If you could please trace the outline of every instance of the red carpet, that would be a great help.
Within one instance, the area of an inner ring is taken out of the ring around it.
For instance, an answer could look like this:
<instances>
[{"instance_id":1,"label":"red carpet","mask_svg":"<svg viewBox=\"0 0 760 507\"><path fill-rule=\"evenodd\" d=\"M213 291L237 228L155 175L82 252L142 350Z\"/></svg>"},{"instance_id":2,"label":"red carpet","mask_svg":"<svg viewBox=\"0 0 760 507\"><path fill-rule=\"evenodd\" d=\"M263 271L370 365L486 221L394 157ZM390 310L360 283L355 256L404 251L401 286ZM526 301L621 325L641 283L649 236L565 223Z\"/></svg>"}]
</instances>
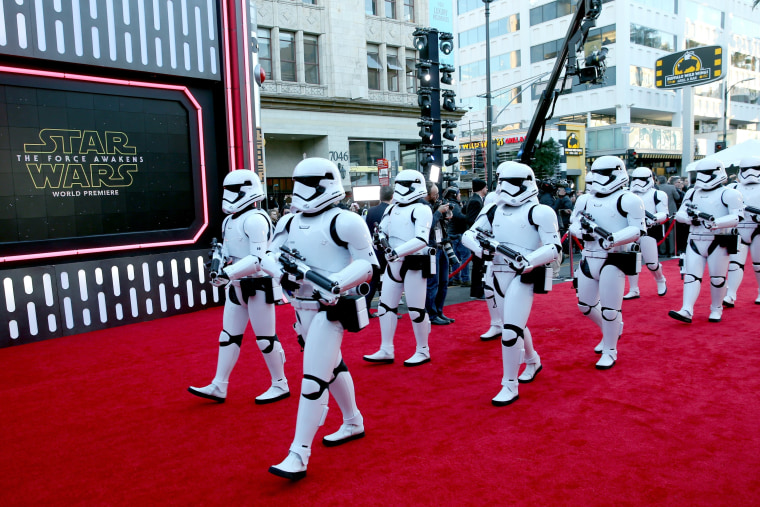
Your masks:
<instances>
[{"instance_id":1,"label":"red carpet","mask_svg":"<svg viewBox=\"0 0 760 507\"><path fill-rule=\"evenodd\" d=\"M457 319L454 325L434 328L431 336L432 364L406 369L400 363L414 352L409 318L401 320L396 338L397 364L379 367L360 360L362 355L377 350L380 326L375 318L361 334L345 334L344 357L355 378L358 402L365 417L367 437L338 448L324 448L318 440L340 425L340 413L333 399L326 424L317 434L307 478L295 484L269 474L266 469L284 458L293 435L300 382L300 352L291 329L292 307L278 308L278 330L288 357L286 368L295 396L273 405L256 406L252 400L269 385L265 365L249 333L232 379L227 403L218 406L187 394L188 385L206 385L214 375L221 308L0 350L0 506L73 505L488 505L757 505L760 500L759 358L757 285L752 275L745 277L737 307L726 311L722 324L707 323L707 286L703 289L692 326L667 318L667 310L681 307L681 285L674 260L664 269L670 283L668 296L659 298L650 274L641 274L642 299L624 303L625 331L619 347L619 362L610 372L594 370L599 332L578 312L571 283L559 284L550 295L537 297L530 324L544 367L534 383L520 386L520 401L500 409L489 403L501 386L500 342L481 343L477 336L488 328L483 301L449 306L446 314Z\"/></svg>"}]
</instances>

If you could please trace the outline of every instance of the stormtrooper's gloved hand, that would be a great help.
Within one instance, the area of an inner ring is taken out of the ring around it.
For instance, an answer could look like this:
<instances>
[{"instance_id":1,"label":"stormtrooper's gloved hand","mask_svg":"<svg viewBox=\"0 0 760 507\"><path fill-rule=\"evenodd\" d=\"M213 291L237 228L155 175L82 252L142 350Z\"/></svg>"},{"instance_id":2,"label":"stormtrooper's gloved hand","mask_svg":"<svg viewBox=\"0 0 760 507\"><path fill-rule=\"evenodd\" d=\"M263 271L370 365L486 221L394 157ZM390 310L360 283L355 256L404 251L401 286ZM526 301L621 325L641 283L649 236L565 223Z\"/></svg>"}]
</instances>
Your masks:
<instances>
[{"instance_id":1,"label":"stormtrooper's gloved hand","mask_svg":"<svg viewBox=\"0 0 760 507\"><path fill-rule=\"evenodd\" d=\"M223 268L218 272L217 276L211 278L210 280L211 284L217 287L221 287L224 286L230 282L230 279L226 272L225 272Z\"/></svg>"}]
</instances>

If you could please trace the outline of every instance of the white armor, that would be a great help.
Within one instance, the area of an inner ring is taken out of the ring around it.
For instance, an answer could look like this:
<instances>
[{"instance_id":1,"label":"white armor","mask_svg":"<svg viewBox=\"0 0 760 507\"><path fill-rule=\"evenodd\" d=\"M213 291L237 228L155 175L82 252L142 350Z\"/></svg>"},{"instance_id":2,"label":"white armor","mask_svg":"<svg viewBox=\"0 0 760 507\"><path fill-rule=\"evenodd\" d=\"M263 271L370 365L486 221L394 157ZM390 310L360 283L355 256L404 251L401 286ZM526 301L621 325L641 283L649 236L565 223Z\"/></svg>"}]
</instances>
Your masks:
<instances>
[{"instance_id":1,"label":"white armor","mask_svg":"<svg viewBox=\"0 0 760 507\"><path fill-rule=\"evenodd\" d=\"M532 336L527 326L536 284L542 291L551 289L551 268L545 265L559 258L561 247L556 214L552 208L539 204L536 197L537 191L533 172L528 166L515 162L504 162L498 167L497 172L499 179L497 203L484 208L471 228L463 234L462 243L478 255L492 252L495 302L501 311L503 327L501 332L503 368L502 389L492 401L495 406L504 406L518 400L518 383L531 382L542 368L539 355L533 347ZM483 231L492 234L494 242L520 253L524 258L522 264L508 257L497 249L491 250L492 245L485 251L477 235ZM527 363L524 372L518 377L521 362Z\"/></svg>"},{"instance_id":2,"label":"white armor","mask_svg":"<svg viewBox=\"0 0 760 507\"><path fill-rule=\"evenodd\" d=\"M343 423L338 431L323 438L325 446L339 445L364 436L363 418L356 405L353 380L343 361L340 349L345 326L355 326L357 330L368 323L365 297L348 297L354 288L372 279L373 266L378 265L368 227L360 215L333 206L340 198L336 192L332 202L315 204L315 199L298 203L299 209L310 208L319 210L288 215L278 222L270 248L271 252L262 260L262 269L279 280L284 276L293 284L291 277L279 261L283 246L298 251L306 268L334 282L335 290L319 292L317 284L309 279L308 272L303 279L296 277L298 286L294 290L294 297L291 302L296 312L295 328L304 341L303 375L294 440L285 460L269 469L272 474L295 480L305 476L314 436L326 417L329 394L333 395L343 415ZM309 181L300 179L304 172L318 184L314 189L316 194L325 192L319 188L323 182L329 186L339 177L337 167L326 159L307 159L294 169L294 180L308 186ZM306 190L302 195L314 195Z\"/></svg>"},{"instance_id":3,"label":"white armor","mask_svg":"<svg viewBox=\"0 0 760 507\"><path fill-rule=\"evenodd\" d=\"M489 315L489 329L479 337L483 341L490 341L500 337L503 327L501 308L495 299L496 295L494 288L494 277L492 265L492 259L489 258L484 261L484 297ZM487 208L491 204L496 203L498 192L489 192L486 196L484 200L483 208Z\"/></svg>"},{"instance_id":4,"label":"white armor","mask_svg":"<svg viewBox=\"0 0 760 507\"><path fill-rule=\"evenodd\" d=\"M617 358L617 342L623 328L621 308L625 282L625 274L636 274L639 270L639 254L631 246L645 230L645 214L642 200L624 187L628 179L623 162L616 157L604 156L596 160L591 169L592 183L589 194L580 195L577 200L570 218L569 234L584 240L581 262L576 270L578 303L579 309L601 328L603 337L595 351L603 355L596 364L597 369L605 370L614 366ZM583 228L583 213L590 214L595 224L612 234L612 239L605 240ZM607 193L609 188L616 188L611 193Z\"/></svg>"},{"instance_id":5,"label":"white armor","mask_svg":"<svg viewBox=\"0 0 760 507\"><path fill-rule=\"evenodd\" d=\"M644 204L647 229L660 226L668 220L668 198L665 192L655 189L653 175L650 169L645 167L640 167L632 171L630 178L630 188L632 192L639 196ZM659 260L657 240L653 237L648 235L642 235L638 241L644 265L651 271L657 284L657 291L659 296L664 296L667 291L666 280L662 271L662 266ZM629 291L623 299L635 299L640 297L640 290L638 284L638 275L629 275Z\"/></svg>"},{"instance_id":6,"label":"white armor","mask_svg":"<svg viewBox=\"0 0 760 507\"><path fill-rule=\"evenodd\" d=\"M427 285L425 279L425 267L431 276L434 272L434 257L427 245L432 223L432 210L427 204L420 202L418 197L416 201L395 203L387 208L379 225L380 230L388 236L388 241L393 251L390 255L386 255L388 263L382 278L382 289L377 314L380 320L381 336L381 347L376 353L363 356L366 361L388 365L394 361L394 337L397 324L398 305L404 291L416 342L415 354L403 363L407 366L416 366L430 362L429 341L430 321L425 309ZM395 199L407 190L407 182L400 183L397 177ZM410 170L406 170L398 174L408 173L405 177L407 181L413 176L415 185L419 185L418 177L411 173L420 173ZM424 178L420 184L425 188Z\"/></svg>"},{"instance_id":7,"label":"white armor","mask_svg":"<svg viewBox=\"0 0 760 507\"><path fill-rule=\"evenodd\" d=\"M675 217L678 222L691 224L687 247L684 258L683 274L684 284L682 310L668 312L670 317L690 324L693 316L693 309L701 287L701 277L707 263L711 289L710 322L719 322L722 316L723 300L726 294L726 279L729 262L729 251L736 251L738 244L738 237L735 230L743 207L742 195L736 189L721 187L719 182L727 181L722 162L706 157L693 168L697 173L695 187L687 192ZM693 216L696 212L703 213L702 217Z\"/></svg>"},{"instance_id":8,"label":"white armor","mask_svg":"<svg viewBox=\"0 0 760 507\"><path fill-rule=\"evenodd\" d=\"M745 209L742 220L738 224L737 229L740 236L740 243L737 253L730 255L727 283L727 293L723 301L723 307L733 307L737 298L737 292L743 278L745 263L749 252L754 273L760 286L760 216ZM740 169L736 184L732 186L742 194L744 205L760 209L760 157L746 157L740 161ZM760 305L760 289L755 303Z\"/></svg>"},{"instance_id":9,"label":"white armor","mask_svg":"<svg viewBox=\"0 0 760 507\"><path fill-rule=\"evenodd\" d=\"M188 389L192 394L219 402L226 401L229 378L239 356L244 331L249 321L256 336L256 341L271 375L272 383L270 388L254 400L259 404L270 403L288 397L290 393L284 371L285 358L283 349L275 332L275 302L283 297L278 283L260 270L260 262L266 251L272 232L272 225L268 215L263 211L253 208L255 202L263 199L260 182L256 174L248 170L238 170L229 174L224 181L223 211L234 214L227 216L223 223L223 242L221 250L226 264L221 270L218 277L211 280L212 284L219 286L225 285L226 297L223 319L223 329L220 333L217 372L211 384L204 387L192 387Z\"/></svg>"}]
</instances>

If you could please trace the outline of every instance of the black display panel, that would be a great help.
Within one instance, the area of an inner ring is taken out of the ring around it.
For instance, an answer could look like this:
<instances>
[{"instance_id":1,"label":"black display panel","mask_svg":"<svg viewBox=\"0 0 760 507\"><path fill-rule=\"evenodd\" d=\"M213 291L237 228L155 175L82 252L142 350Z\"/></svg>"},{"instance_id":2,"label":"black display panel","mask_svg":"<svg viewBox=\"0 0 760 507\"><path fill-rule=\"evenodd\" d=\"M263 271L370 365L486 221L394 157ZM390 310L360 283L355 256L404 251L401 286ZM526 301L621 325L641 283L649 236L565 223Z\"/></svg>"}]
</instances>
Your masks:
<instances>
[{"instance_id":1,"label":"black display panel","mask_svg":"<svg viewBox=\"0 0 760 507\"><path fill-rule=\"evenodd\" d=\"M0 72L0 248L2 255L25 254L44 256L61 249L92 250L190 241L207 223L202 172L203 145L200 108L186 89L142 83L106 82L84 76L75 79L36 76Z\"/></svg>"}]
</instances>

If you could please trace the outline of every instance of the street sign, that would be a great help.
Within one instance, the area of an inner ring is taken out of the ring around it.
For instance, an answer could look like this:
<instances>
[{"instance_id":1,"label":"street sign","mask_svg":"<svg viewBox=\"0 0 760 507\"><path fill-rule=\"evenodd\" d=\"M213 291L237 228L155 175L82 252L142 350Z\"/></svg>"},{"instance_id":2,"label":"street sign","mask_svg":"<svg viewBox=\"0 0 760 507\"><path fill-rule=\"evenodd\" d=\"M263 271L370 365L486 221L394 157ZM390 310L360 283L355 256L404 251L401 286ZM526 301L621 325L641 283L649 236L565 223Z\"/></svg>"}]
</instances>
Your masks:
<instances>
[{"instance_id":1,"label":"street sign","mask_svg":"<svg viewBox=\"0 0 760 507\"><path fill-rule=\"evenodd\" d=\"M381 186L390 186L390 181L389 160L380 158L382 159L377 159L377 163L379 182Z\"/></svg>"},{"instance_id":2,"label":"street sign","mask_svg":"<svg viewBox=\"0 0 760 507\"><path fill-rule=\"evenodd\" d=\"M668 89L674 89L689 86L696 86L706 84L723 78L722 68L723 60L723 50L721 46L705 46L690 49L670 54L656 61L655 70L656 75L655 84L657 88Z\"/></svg>"}]
</instances>

